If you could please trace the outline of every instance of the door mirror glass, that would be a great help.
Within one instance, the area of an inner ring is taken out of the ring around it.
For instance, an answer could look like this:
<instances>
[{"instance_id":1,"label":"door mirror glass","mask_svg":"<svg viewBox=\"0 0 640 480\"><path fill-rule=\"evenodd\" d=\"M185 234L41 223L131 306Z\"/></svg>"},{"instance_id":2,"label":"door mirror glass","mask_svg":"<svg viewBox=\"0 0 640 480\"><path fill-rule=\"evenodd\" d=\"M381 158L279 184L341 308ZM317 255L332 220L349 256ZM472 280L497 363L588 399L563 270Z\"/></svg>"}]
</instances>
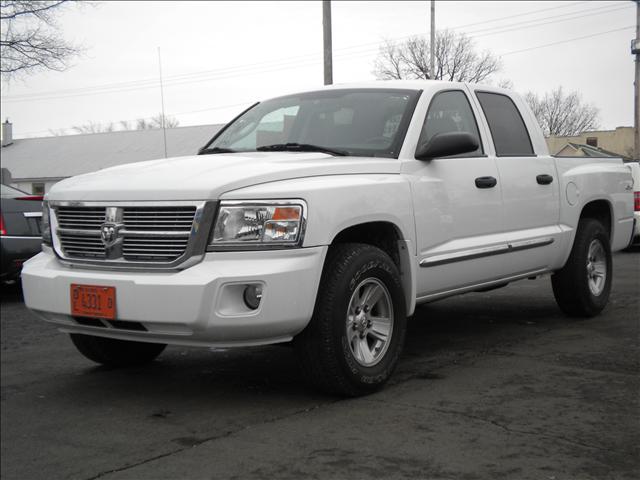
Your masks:
<instances>
[{"instance_id":1,"label":"door mirror glass","mask_svg":"<svg viewBox=\"0 0 640 480\"><path fill-rule=\"evenodd\" d=\"M428 160L439 157L443 157L462 154L477 151L479 144L477 137L467 132L448 132L446 133L437 133L427 142L419 146L416 151L415 158L421 160Z\"/></svg>"}]
</instances>

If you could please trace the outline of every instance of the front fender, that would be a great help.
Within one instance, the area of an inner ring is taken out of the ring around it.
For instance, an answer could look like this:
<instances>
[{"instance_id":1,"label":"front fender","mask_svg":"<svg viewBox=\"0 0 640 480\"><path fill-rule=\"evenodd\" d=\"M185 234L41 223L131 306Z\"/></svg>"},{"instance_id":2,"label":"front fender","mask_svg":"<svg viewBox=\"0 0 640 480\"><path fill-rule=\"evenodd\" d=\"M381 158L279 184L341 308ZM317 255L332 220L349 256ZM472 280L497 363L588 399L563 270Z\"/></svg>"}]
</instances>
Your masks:
<instances>
[{"instance_id":1,"label":"front fender","mask_svg":"<svg viewBox=\"0 0 640 480\"><path fill-rule=\"evenodd\" d=\"M225 200L243 200L300 198L306 201L308 208L304 247L327 245L343 230L351 226L376 221L390 222L396 226L403 239L415 246L415 229L410 188L408 183L402 176L394 174L368 174L364 175L344 175L322 176L280 181L251 186L225 193L220 199Z\"/></svg>"},{"instance_id":2,"label":"front fender","mask_svg":"<svg viewBox=\"0 0 640 480\"><path fill-rule=\"evenodd\" d=\"M402 281L405 292L408 316L413 313L415 306L416 280L416 249L414 215L409 183L403 176L396 174L362 174L360 175L339 175L312 177L274 182L248 187L226 193L221 199L226 200L242 200L300 198L306 201L308 208L306 230L303 247L309 247L330 245L339 233L350 227L371 222L386 222L395 226L400 236L399 248L400 252Z\"/></svg>"}]
</instances>

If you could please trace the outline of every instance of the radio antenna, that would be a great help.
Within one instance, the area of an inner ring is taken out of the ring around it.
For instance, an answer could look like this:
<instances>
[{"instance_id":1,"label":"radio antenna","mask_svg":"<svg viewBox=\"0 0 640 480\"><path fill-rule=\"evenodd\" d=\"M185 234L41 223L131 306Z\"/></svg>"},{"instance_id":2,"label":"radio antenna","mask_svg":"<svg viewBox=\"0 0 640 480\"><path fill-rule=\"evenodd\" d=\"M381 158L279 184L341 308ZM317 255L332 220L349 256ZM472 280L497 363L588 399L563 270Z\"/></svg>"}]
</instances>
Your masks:
<instances>
[{"instance_id":1,"label":"radio antenna","mask_svg":"<svg viewBox=\"0 0 640 480\"><path fill-rule=\"evenodd\" d=\"M159 77L160 82L161 104L161 126L163 131L164 149L164 157L167 158L167 147L166 126L166 122L164 102L163 81L162 73L161 54L160 47L158 47L158 55Z\"/></svg>"}]
</instances>

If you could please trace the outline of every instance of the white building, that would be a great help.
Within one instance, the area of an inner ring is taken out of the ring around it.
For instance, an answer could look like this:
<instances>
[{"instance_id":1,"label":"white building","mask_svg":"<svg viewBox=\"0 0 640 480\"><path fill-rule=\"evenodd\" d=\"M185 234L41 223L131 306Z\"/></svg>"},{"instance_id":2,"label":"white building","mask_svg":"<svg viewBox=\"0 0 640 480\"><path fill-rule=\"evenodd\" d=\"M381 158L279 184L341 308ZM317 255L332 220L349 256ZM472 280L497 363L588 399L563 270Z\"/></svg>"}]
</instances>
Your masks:
<instances>
[{"instance_id":1,"label":"white building","mask_svg":"<svg viewBox=\"0 0 640 480\"><path fill-rule=\"evenodd\" d=\"M162 129L121 131L92 134L85 134L22 139L12 139L12 124L6 121L2 126L2 147L1 151L2 181L24 191L35 194L42 194L47 192L53 184L65 178L118 165L162 158L164 157L164 141ZM166 130L168 157L189 155L193 155L212 138L223 125L204 125L198 126L170 128Z\"/></svg>"}]
</instances>

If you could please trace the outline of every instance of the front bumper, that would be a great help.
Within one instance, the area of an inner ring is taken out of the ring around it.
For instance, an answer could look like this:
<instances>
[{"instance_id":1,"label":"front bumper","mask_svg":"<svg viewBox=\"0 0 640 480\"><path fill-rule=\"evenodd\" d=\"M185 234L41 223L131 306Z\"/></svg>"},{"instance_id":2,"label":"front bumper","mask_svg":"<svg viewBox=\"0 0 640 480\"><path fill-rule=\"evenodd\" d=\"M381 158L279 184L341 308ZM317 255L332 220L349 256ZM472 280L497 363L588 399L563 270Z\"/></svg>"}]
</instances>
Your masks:
<instances>
[{"instance_id":1,"label":"front bumper","mask_svg":"<svg viewBox=\"0 0 640 480\"><path fill-rule=\"evenodd\" d=\"M268 251L207 253L201 263L181 271L161 272L108 271L69 267L61 264L49 247L25 264L22 275L25 304L46 320L58 325L61 331L110 337L119 339L199 346L247 346L288 341L306 326L311 318L327 246L308 248ZM106 322L104 326L89 326L78 323L70 314L70 287L72 283L116 287L116 320L139 323L145 328L141 331L117 328ZM246 284L260 283L264 287L259 309L251 310L245 305L242 296Z\"/></svg>"}]
</instances>

